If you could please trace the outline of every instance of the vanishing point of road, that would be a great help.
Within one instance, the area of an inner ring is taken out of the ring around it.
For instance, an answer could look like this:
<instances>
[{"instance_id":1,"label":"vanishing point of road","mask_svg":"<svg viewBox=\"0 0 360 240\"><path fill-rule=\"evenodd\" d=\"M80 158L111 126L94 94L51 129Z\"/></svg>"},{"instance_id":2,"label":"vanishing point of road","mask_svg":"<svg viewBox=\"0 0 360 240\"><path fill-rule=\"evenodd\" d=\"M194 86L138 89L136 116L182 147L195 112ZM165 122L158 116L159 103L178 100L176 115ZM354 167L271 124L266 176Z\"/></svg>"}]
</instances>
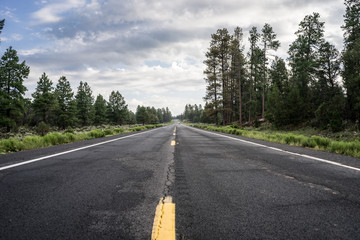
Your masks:
<instances>
[{"instance_id":1,"label":"vanishing point of road","mask_svg":"<svg viewBox=\"0 0 360 240\"><path fill-rule=\"evenodd\" d=\"M302 148L272 143L192 128L177 123L172 125L137 133L133 133L4 155L0 155L0 239L151 239L156 209L160 199L170 198L175 207L175 227L176 239L360 239L360 159Z\"/></svg>"}]
</instances>

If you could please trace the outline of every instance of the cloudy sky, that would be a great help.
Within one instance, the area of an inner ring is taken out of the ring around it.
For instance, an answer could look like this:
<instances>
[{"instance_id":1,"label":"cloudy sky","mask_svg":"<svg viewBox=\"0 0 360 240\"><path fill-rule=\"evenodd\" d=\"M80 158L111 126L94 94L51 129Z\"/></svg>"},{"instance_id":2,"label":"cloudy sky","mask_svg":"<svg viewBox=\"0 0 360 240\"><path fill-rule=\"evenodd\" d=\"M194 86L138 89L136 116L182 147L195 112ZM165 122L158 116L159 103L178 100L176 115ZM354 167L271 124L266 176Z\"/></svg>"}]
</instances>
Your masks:
<instances>
[{"instance_id":1,"label":"cloudy sky","mask_svg":"<svg viewBox=\"0 0 360 240\"><path fill-rule=\"evenodd\" d=\"M41 74L45 71L55 85L60 76L66 76L75 91L80 81L89 82L95 96L100 93L107 99L112 90L119 90L133 111L137 105L155 106L156 108L168 106L174 115L180 114L186 104L204 104L202 99L205 94L204 67L203 62L205 53L209 45L210 35L220 28L226 27L231 33L237 25L243 29L247 46L248 30L255 25L260 31L264 23L269 23L277 34L282 46L276 54L286 59L289 44L296 38L294 34L300 21L307 15L318 12L325 23L325 37L340 50L342 49L342 32L340 27L343 23L344 5L342 0L212 0L208 1L188 0L179 1L157 0L0 0L0 19L6 18L5 27L1 35L0 51L2 55L10 45L17 50L21 60L25 60L30 67L31 71L29 78L24 82L28 89L26 96L30 97Z\"/></svg>"}]
</instances>

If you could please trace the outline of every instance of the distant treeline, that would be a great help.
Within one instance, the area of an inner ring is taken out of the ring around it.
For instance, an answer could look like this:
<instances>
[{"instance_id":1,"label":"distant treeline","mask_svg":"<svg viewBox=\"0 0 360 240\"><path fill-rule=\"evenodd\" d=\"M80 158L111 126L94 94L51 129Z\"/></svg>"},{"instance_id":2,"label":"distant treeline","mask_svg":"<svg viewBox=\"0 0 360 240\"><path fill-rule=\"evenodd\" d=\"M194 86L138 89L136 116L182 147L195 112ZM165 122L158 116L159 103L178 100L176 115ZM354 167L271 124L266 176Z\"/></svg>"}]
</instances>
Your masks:
<instances>
[{"instance_id":1,"label":"distant treeline","mask_svg":"<svg viewBox=\"0 0 360 240\"><path fill-rule=\"evenodd\" d=\"M107 101L100 93L95 100L91 89L87 82L80 82L75 95L69 83L65 76L61 76L54 88L53 83L45 73L40 77L35 91L32 95L33 99L29 99L23 98L27 90L22 81L28 77L31 68L24 62L19 63L19 58L16 51L10 46L1 58L0 63L0 130L4 132L15 130L20 126L35 126L40 123L58 127L62 129L69 127L110 124L118 125L129 124L154 124L163 123L171 121L172 117L171 113L168 108L156 109L152 107L137 106L136 114L129 110L124 98L119 91L112 91ZM3 19L0 23L0 31L5 23L4 22Z\"/></svg>"},{"instance_id":2,"label":"distant treeline","mask_svg":"<svg viewBox=\"0 0 360 240\"><path fill-rule=\"evenodd\" d=\"M255 26L249 31L249 51L245 54L242 29L238 26L231 36L225 27L211 35L210 45L206 54L205 65L206 95L204 99L206 103L203 110L197 106L186 105L183 117L193 122L202 121L225 125L236 122L240 124L256 124L261 120L266 119L278 127L303 124L337 131L342 129L345 123L354 124L359 128L360 124L360 26L359 18L360 14L360 2L356 0L345 0L346 11L342 28L344 32L344 48L341 53L329 42L324 37L325 23L321 21L318 12L305 16L295 33L296 39L290 46L288 51L289 57L285 60L274 55L280 44L270 24L265 24L259 33Z\"/></svg>"}]
</instances>

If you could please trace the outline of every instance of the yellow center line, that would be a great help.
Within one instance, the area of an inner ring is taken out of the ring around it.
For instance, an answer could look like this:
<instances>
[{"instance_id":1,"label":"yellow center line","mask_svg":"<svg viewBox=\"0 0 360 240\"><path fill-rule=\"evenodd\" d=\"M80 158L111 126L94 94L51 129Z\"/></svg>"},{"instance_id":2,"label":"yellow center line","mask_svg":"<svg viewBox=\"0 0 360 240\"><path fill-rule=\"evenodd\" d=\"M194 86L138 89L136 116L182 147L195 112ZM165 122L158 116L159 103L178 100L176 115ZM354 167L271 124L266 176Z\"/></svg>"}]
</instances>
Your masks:
<instances>
[{"instance_id":1,"label":"yellow center line","mask_svg":"<svg viewBox=\"0 0 360 240\"><path fill-rule=\"evenodd\" d=\"M151 239L154 240L175 240L175 205L176 204L172 203L172 198L173 197L169 196L162 199L160 199L159 203L156 208L153 226Z\"/></svg>"},{"instance_id":2,"label":"yellow center line","mask_svg":"<svg viewBox=\"0 0 360 240\"><path fill-rule=\"evenodd\" d=\"M175 146L176 145L176 141L172 140L171 142L171 146Z\"/></svg>"}]
</instances>

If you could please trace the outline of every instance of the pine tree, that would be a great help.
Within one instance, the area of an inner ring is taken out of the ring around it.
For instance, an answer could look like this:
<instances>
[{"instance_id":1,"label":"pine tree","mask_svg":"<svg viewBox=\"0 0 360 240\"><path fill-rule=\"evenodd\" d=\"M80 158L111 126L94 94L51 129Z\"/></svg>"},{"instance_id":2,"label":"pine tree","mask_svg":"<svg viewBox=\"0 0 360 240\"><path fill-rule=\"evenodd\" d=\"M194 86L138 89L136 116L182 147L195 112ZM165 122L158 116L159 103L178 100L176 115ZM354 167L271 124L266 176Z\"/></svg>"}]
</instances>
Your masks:
<instances>
[{"instance_id":1,"label":"pine tree","mask_svg":"<svg viewBox=\"0 0 360 240\"><path fill-rule=\"evenodd\" d=\"M107 122L107 112L106 114L107 106L107 101L105 100L101 94L99 94L96 99L94 105L95 116L94 119L94 124L99 125L103 124Z\"/></svg>"},{"instance_id":2,"label":"pine tree","mask_svg":"<svg viewBox=\"0 0 360 240\"><path fill-rule=\"evenodd\" d=\"M141 124L145 125L144 124L148 122L148 114L145 107L143 106L138 105L137 108L136 115L136 119L137 123Z\"/></svg>"},{"instance_id":3,"label":"pine tree","mask_svg":"<svg viewBox=\"0 0 360 240\"><path fill-rule=\"evenodd\" d=\"M320 22L320 15L316 12L311 15L307 15L299 24L299 30L295 33L297 37L295 41L290 45L289 52L290 57L289 58L290 65L292 69L292 80L294 83L294 87L298 88L300 97L302 98L302 104L299 106L298 111L303 113L303 119L306 120L312 117L316 107L312 101L312 96L314 96L312 92L318 80L318 73L320 65L319 58L319 50L324 42L324 22Z\"/></svg>"},{"instance_id":4,"label":"pine tree","mask_svg":"<svg viewBox=\"0 0 360 240\"><path fill-rule=\"evenodd\" d=\"M344 16L344 21L345 23L342 27L345 32L344 35L344 40L345 48L342 54L343 69L342 74L343 79L344 83L344 87L346 90L346 110L348 117L351 121L356 122L360 129L360 2L357 0L345 0L346 12Z\"/></svg>"},{"instance_id":5,"label":"pine tree","mask_svg":"<svg viewBox=\"0 0 360 240\"><path fill-rule=\"evenodd\" d=\"M268 63L267 55L267 51L270 50L275 50L275 51L279 48L280 44L279 40L274 40L276 39L276 35L273 31L272 27L268 24L266 23L262 29L262 34L261 34L263 46L263 55L264 53L263 60L263 72L262 93L262 118L264 118L265 108L265 91L267 83L267 74L266 76L267 70L267 61Z\"/></svg>"},{"instance_id":6,"label":"pine tree","mask_svg":"<svg viewBox=\"0 0 360 240\"><path fill-rule=\"evenodd\" d=\"M79 85L77 93L75 97L76 101L77 111L77 117L79 120L81 125L84 126L89 125L92 123L94 116L94 112L93 105L94 99L92 95L92 91L90 87L87 83L87 82L83 83L81 80Z\"/></svg>"},{"instance_id":7,"label":"pine tree","mask_svg":"<svg viewBox=\"0 0 360 240\"><path fill-rule=\"evenodd\" d=\"M217 30L217 34L214 36L218 39L217 43L218 53L218 60L220 65L219 67L221 83L222 83L222 100L221 107L222 105L222 110L223 126L232 121L230 115L232 115L231 108L231 88L229 80L230 76L230 68L229 64L230 60L230 45L231 37L228 32L229 31L225 28Z\"/></svg>"},{"instance_id":8,"label":"pine tree","mask_svg":"<svg viewBox=\"0 0 360 240\"><path fill-rule=\"evenodd\" d=\"M205 76L205 80L207 84L206 89L206 95L203 99L207 102L208 110L208 114L213 117L217 126L219 123L219 113L221 94L221 81L218 76L219 76L219 67L218 60L219 50L217 46L218 44L218 39L217 35L213 34L212 33L211 38L210 47L205 55L207 59L203 62L207 67L204 72Z\"/></svg>"},{"instance_id":9,"label":"pine tree","mask_svg":"<svg viewBox=\"0 0 360 240\"><path fill-rule=\"evenodd\" d=\"M74 98L74 94L69 82L66 78L65 76L61 76L59 79L55 89L55 96L57 104L56 110L57 120L57 124L60 128L64 129L67 127L73 127L76 123L76 103Z\"/></svg>"},{"instance_id":10,"label":"pine tree","mask_svg":"<svg viewBox=\"0 0 360 240\"><path fill-rule=\"evenodd\" d=\"M164 117L162 113L162 111L160 108L156 110L157 114L157 116L159 120L160 123L164 123Z\"/></svg>"},{"instance_id":11,"label":"pine tree","mask_svg":"<svg viewBox=\"0 0 360 240\"><path fill-rule=\"evenodd\" d=\"M23 84L24 79L28 77L30 69L25 62L19 63L19 58L16 51L11 47L9 47L1 58L0 67L0 126L6 128L9 133L11 127L15 127L17 122L19 122L23 113L24 103L24 99L23 97L27 89Z\"/></svg>"},{"instance_id":12,"label":"pine tree","mask_svg":"<svg viewBox=\"0 0 360 240\"><path fill-rule=\"evenodd\" d=\"M250 33L249 40L250 44L250 48L248 56L249 56L250 73L248 87L248 100L247 104L248 116L248 121L251 122L254 115L256 118L257 112L257 104L259 81L262 76L261 72L263 55L262 50L258 47L258 42L260 38L260 34L257 31L257 27L252 27L249 33Z\"/></svg>"},{"instance_id":13,"label":"pine tree","mask_svg":"<svg viewBox=\"0 0 360 240\"><path fill-rule=\"evenodd\" d=\"M33 99L34 97L33 103L33 107L35 114L39 117L39 121L43 121L45 123L49 123L49 119L53 113L55 109L55 102L54 87L52 86L52 82L44 72L37 83L37 86L35 91L32 95Z\"/></svg>"},{"instance_id":14,"label":"pine tree","mask_svg":"<svg viewBox=\"0 0 360 240\"><path fill-rule=\"evenodd\" d=\"M243 97L243 86L245 82L245 76L246 72L245 65L246 62L243 51L244 51L243 40L243 33L241 27L235 27L234 33L232 37L230 49L231 55L231 75L232 83L231 81L232 91L232 103L234 109L238 106L238 114L239 124L242 125Z\"/></svg>"},{"instance_id":15,"label":"pine tree","mask_svg":"<svg viewBox=\"0 0 360 240\"><path fill-rule=\"evenodd\" d=\"M112 91L109 97L108 105L107 110L108 108L108 119L113 123L121 125L126 123L128 111L127 105L124 98L120 93L119 91Z\"/></svg>"},{"instance_id":16,"label":"pine tree","mask_svg":"<svg viewBox=\"0 0 360 240\"><path fill-rule=\"evenodd\" d=\"M5 19L1 20L0 21L0 35L2 33L2 29L3 29L5 23Z\"/></svg>"}]
</instances>

